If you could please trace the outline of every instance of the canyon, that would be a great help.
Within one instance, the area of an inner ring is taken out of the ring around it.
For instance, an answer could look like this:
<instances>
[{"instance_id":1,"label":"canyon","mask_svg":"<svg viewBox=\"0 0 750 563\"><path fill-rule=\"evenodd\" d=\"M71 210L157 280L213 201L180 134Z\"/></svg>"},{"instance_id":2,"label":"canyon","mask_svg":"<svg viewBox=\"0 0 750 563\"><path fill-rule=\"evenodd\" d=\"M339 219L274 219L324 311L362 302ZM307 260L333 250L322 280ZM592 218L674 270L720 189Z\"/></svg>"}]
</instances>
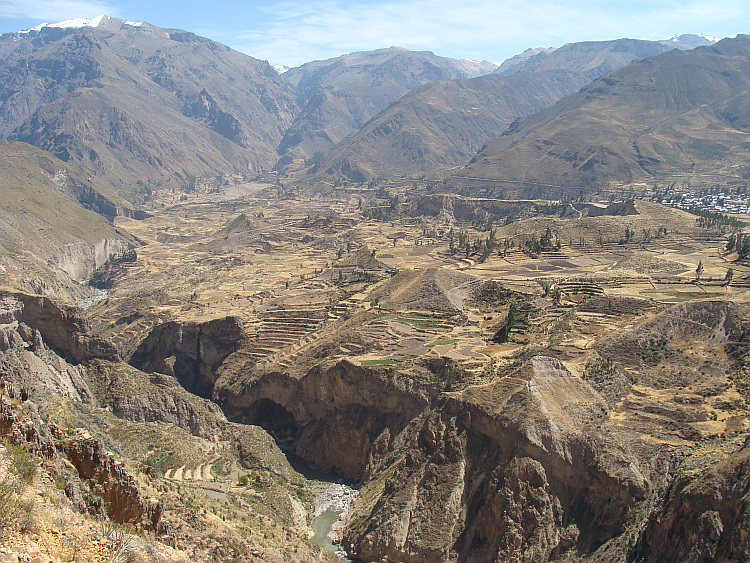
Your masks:
<instances>
[{"instance_id":1,"label":"canyon","mask_svg":"<svg viewBox=\"0 0 750 563\"><path fill-rule=\"evenodd\" d=\"M399 205L388 219L358 219L360 198L372 198L377 189L363 186L323 199L308 199L300 213L299 200L272 200L254 187L236 200L206 192L148 218L116 217L115 224L141 242L135 260L114 263L107 295L82 312L44 298L9 292L3 297L8 350L29 347L60 355L73 367L54 370L48 389L67 389L66 397L134 425L170 424L187 434L182 438L215 444L193 461L178 456L171 445L126 448L156 483L190 483L197 491L208 487L203 468L220 445L242 474L267 464L252 443L276 444L320 470L333 473L360 489L338 532L338 541L355 560L446 561L629 560L741 558L748 490L744 366L749 309L742 275L725 282L721 235L697 225L693 215L644 201L545 217L542 202L489 202L458 197L411 196L402 190ZM498 244L484 261L472 250L451 251L451 230L466 229L471 241L490 233L470 227L478 209L506 213L510 209L518 219L493 231L497 241L514 240L513 249ZM304 538L314 512L314 504L295 508L296 488L305 480L287 465L279 485L287 491L288 519L299 538ZM535 255L517 248L548 224L561 245ZM634 232L656 231L655 225L672 225L655 240L602 241L619 235L623 219ZM93 435L110 433L90 421L84 426ZM253 485L232 484L240 499ZM699 260L705 270L699 285L694 274ZM276 467L287 463L275 444ZM33 388L30 376L13 383ZM520 319L508 326L511 307ZM30 373L30 364L13 372Z\"/></svg>"},{"instance_id":2,"label":"canyon","mask_svg":"<svg viewBox=\"0 0 750 563\"><path fill-rule=\"evenodd\" d=\"M103 17L95 27L57 28L0 36L0 169L0 436L0 561L241 561L566 562L745 561L750 559L750 309L747 216L661 205L664 194L690 190L723 200L747 194L745 120L747 36L677 52L672 42L617 40L526 52L498 67L393 48L317 61L279 75L270 65L188 32Z\"/></svg>"}]
</instances>

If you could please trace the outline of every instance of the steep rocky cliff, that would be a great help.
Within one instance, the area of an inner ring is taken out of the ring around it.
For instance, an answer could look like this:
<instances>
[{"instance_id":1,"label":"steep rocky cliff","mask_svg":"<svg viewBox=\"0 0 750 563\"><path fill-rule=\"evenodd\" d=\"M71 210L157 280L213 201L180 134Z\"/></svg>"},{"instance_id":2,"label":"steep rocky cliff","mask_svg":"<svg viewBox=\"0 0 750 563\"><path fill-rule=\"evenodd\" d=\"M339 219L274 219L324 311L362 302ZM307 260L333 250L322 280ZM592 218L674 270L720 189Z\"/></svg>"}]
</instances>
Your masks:
<instances>
[{"instance_id":1,"label":"steep rocky cliff","mask_svg":"<svg viewBox=\"0 0 750 563\"><path fill-rule=\"evenodd\" d=\"M80 362L94 358L104 358L113 359L117 358L117 350L108 342L90 334L88 322L79 309L62 305L47 297L15 292L1 291L0 296L0 322L4 324L23 323L39 331L46 342L76 362Z\"/></svg>"},{"instance_id":2,"label":"steep rocky cliff","mask_svg":"<svg viewBox=\"0 0 750 563\"><path fill-rule=\"evenodd\" d=\"M130 364L146 372L158 372L176 377L184 388L203 397L210 397L213 389L214 373L224 359L236 349L244 338L244 334L240 320L235 317L227 317L200 323L184 323L171 321L158 326L142 341L130 358Z\"/></svg>"},{"instance_id":3,"label":"steep rocky cliff","mask_svg":"<svg viewBox=\"0 0 750 563\"><path fill-rule=\"evenodd\" d=\"M750 541L748 537L748 514L750 510L750 440L746 438L723 447L719 445L702 449L682 467L666 496L663 506L652 517L636 551L640 559L649 563L658 561L671 562L746 561L750 556Z\"/></svg>"},{"instance_id":4,"label":"steep rocky cliff","mask_svg":"<svg viewBox=\"0 0 750 563\"><path fill-rule=\"evenodd\" d=\"M275 373L224 391L218 396L230 418L260 424L289 440L297 453L315 465L336 470L349 477L367 481L360 501L344 534L344 544L355 555L367 561L387 556L398 561L433 561L459 558L480 561L541 560L573 548L581 552L591 552L626 529L628 514L663 478L664 449L637 443L637 437L616 429L609 419L605 400L591 387L553 358L538 356L508 376L488 386L440 395L437 389L420 389L398 374L356 366L345 360L314 368L299 380Z\"/></svg>"},{"instance_id":5,"label":"steep rocky cliff","mask_svg":"<svg viewBox=\"0 0 750 563\"><path fill-rule=\"evenodd\" d=\"M723 344L739 335L748 313L741 307L719 300L677 305L596 344L600 355L615 358L625 371L597 371L592 362L579 377L557 358L534 354L485 383L447 392L445 362L419 361L410 369L366 367L342 358L327 359L301 374L247 368L245 373L229 361L221 370L213 394L231 420L260 424L309 462L363 482L361 495L343 532L343 546L358 559L418 562L449 561L645 560L708 561L721 554L738 561L750 546L743 530L747 523L746 447L719 440L721 452L710 455L691 449L712 435L710 419L733 412L738 396L727 384ZM657 340L663 356L655 370L648 352ZM687 369L697 348L714 358ZM727 428L742 427L728 419Z\"/></svg>"}]
</instances>

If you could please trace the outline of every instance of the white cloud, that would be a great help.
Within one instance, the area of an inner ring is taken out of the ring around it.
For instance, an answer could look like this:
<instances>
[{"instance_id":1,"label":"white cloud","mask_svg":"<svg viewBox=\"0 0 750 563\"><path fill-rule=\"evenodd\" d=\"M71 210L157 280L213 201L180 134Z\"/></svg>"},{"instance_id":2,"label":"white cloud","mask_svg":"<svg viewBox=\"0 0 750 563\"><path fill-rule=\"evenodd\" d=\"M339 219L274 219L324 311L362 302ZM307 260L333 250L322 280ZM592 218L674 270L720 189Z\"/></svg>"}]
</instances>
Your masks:
<instances>
[{"instance_id":1,"label":"white cloud","mask_svg":"<svg viewBox=\"0 0 750 563\"><path fill-rule=\"evenodd\" d=\"M94 0L0 0L0 18L15 19L32 19L40 21L47 21L53 23L75 17L81 17L92 18L102 14L116 15L118 11L106 2Z\"/></svg>"},{"instance_id":2,"label":"white cloud","mask_svg":"<svg viewBox=\"0 0 750 563\"><path fill-rule=\"evenodd\" d=\"M730 22L750 21L750 9L742 2L735 0L695 0L615 3L599 0L586 0L568 3L550 0L527 2L504 0L388 0L381 2L322 0L310 2L287 0L262 9L268 18L259 27L230 35L213 36L251 55L277 63L296 65L309 60L332 57L345 53L395 45L416 50L431 50L441 55L493 60L499 62L529 47L544 46L559 46L567 42L625 37L660 39L679 33L705 33L721 36L729 35L720 28Z\"/></svg>"}]
</instances>

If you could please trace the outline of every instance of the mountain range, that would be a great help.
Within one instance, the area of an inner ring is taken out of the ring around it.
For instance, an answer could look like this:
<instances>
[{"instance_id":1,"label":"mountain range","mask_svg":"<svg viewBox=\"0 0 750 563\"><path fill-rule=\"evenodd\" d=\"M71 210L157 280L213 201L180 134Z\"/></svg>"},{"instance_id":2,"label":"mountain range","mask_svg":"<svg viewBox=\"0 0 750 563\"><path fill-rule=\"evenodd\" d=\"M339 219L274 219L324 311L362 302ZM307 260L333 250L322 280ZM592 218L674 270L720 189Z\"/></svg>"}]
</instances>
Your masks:
<instances>
[{"instance_id":1,"label":"mountain range","mask_svg":"<svg viewBox=\"0 0 750 563\"><path fill-rule=\"evenodd\" d=\"M287 158L298 157L310 158L317 153L325 152L362 127L365 123L409 91L434 81L472 78L493 71L497 66L486 61L480 62L439 57L428 51L416 52L396 47L374 51L353 53L332 59L307 63L284 73L281 77L296 89L298 103L302 110L284 136L279 146L279 153Z\"/></svg>"},{"instance_id":2,"label":"mountain range","mask_svg":"<svg viewBox=\"0 0 750 563\"><path fill-rule=\"evenodd\" d=\"M720 174L743 183L749 161L750 101L750 36L741 35L734 39L725 39L716 44L687 51L674 50L637 61L597 79L576 93L533 115L516 121L503 135L490 141L469 164L454 172L450 185L475 185L478 180L536 186L539 194L553 186L593 188L611 181L659 180L682 174Z\"/></svg>"},{"instance_id":3,"label":"mountain range","mask_svg":"<svg viewBox=\"0 0 750 563\"><path fill-rule=\"evenodd\" d=\"M343 177L353 181L364 181L377 177L388 177L398 173L417 174L465 163L490 139L500 136L515 119L532 114L577 91L594 79L642 57L660 54L673 49L684 49L685 42L619 39L611 41L571 43L557 49L537 49L527 51L506 61L491 74L468 80L432 83L405 95L328 153L311 171L315 180L324 177ZM694 42L710 42L698 37Z\"/></svg>"},{"instance_id":4,"label":"mountain range","mask_svg":"<svg viewBox=\"0 0 750 563\"><path fill-rule=\"evenodd\" d=\"M439 57L430 52L416 52L394 47L307 63L281 73L266 63L193 33L102 16L93 20L78 20L0 36L0 138L26 142L47 151L107 185L129 201L139 203L157 189L191 189L197 180L227 173L249 178L273 167L283 173L292 161L309 167L303 180L340 179L359 181L404 174L411 175L462 165L473 159L477 163L506 150L500 138L511 123L516 131L519 117L530 116L575 93L595 79L643 57L665 55L664 68L679 55L665 52L711 42L701 36L679 36L666 41L618 40L568 44L556 49L533 49L498 64ZM505 168L487 164L493 170L477 172L489 178L505 178ZM459 175L473 177L469 167Z\"/></svg>"}]
</instances>

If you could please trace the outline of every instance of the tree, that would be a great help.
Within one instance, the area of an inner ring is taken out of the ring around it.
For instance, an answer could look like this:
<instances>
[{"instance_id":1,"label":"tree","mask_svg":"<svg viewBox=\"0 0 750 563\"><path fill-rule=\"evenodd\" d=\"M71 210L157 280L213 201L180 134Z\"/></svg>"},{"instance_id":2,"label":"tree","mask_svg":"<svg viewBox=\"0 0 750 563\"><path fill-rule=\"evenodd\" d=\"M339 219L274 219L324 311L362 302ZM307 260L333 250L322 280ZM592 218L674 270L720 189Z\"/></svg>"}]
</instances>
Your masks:
<instances>
[{"instance_id":1,"label":"tree","mask_svg":"<svg viewBox=\"0 0 750 563\"><path fill-rule=\"evenodd\" d=\"M731 268L728 268L726 273L725 278L726 285L730 285L733 279L734 273L733 267L729 267Z\"/></svg>"},{"instance_id":2,"label":"tree","mask_svg":"<svg viewBox=\"0 0 750 563\"><path fill-rule=\"evenodd\" d=\"M506 319L506 325L508 334L512 328L518 323L519 319L519 311L518 306L516 301L512 301L510 304Z\"/></svg>"},{"instance_id":3,"label":"tree","mask_svg":"<svg viewBox=\"0 0 750 563\"><path fill-rule=\"evenodd\" d=\"M696 268L696 281L700 281L701 274L703 273L704 269L702 262L702 260L700 260L698 265Z\"/></svg>"}]
</instances>

